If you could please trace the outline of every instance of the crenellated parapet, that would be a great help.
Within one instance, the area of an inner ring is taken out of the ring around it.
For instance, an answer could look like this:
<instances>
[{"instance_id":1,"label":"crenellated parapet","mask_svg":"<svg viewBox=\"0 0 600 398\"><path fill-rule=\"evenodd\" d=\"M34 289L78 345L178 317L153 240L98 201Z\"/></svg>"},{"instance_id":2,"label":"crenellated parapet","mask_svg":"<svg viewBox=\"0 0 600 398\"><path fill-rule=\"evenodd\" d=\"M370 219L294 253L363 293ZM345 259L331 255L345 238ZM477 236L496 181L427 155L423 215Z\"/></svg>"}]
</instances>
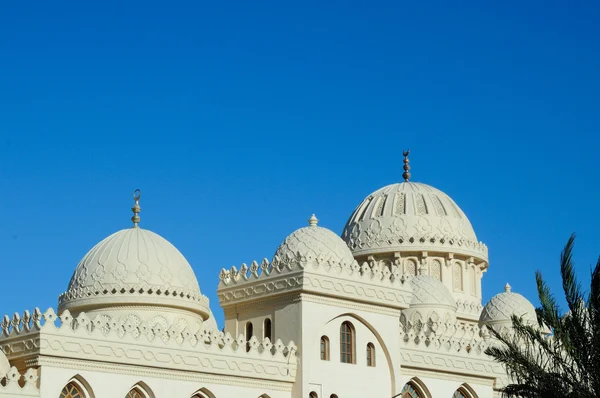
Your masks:
<instances>
[{"instance_id":1,"label":"crenellated parapet","mask_svg":"<svg viewBox=\"0 0 600 398\"><path fill-rule=\"evenodd\" d=\"M409 319L402 315L400 321L400 329L402 366L418 369L426 368L431 371L455 373L476 374L480 377L486 378L499 385L505 383L506 375L501 365L485 354L485 350L495 342L486 327L455 321L438 320L434 318L423 319L416 317Z\"/></svg>"},{"instance_id":2,"label":"crenellated parapet","mask_svg":"<svg viewBox=\"0 0 600 398\"><path fill-rule=\"evenodd\" d=\"M403 315L401 315L400 322L400 334L404 345L417 348L428 349L457 353L463 352L470 355L478 355L483 354L485 350L490 344L490 336L489 332L485 326L481 328L477 325L443 319L436 318L434 314L425 319L414 313L412 319L408 319Z\"/></svg>"},{"instance_id":3,"label":"crenellated parapet","mask_svg":"<svg viewBox=\"0 0 600 398\"><path fill-rule=\"evenodd\" d=\"M18 370L17 368L13 366L6 375L0 375L0 396L7 398L28 397L40 397L40 393L37 382L38 380L38 375L36 370L30 368L22 374Z\"/></svg>"},{"instance_id":4,"label":"crenellated parapet","mask_svg":"<svg viewBox=\"0 0 600 398\"><path fill-rule=\"evenodd\" d=\"M360 265L356 260L348 261L337 261L317 256L307 256L297 251L294 256L275 256L271 263L265 258L260 264L254 260L249 267L245 262L238 268L234 266L229 269L222 269L219 276L220 280L218 291L219 299L222 306L295 291L299 291L332 296L345 299L371 302L374 304L405 308L410 304L411 290L399 268L391 269L379 263L364 262Z\"/></svg>"},{"instance_id":5,"label":"crenellated parapet","mask_svg":"<svg viewBox=\"0 0 600 398\"><path fill-rule=\"evenodd\" d=\"M82 360L146 366L161 367L168 369L186 371L199 371L218 374L272 379L278 381L294 381L297 363L297 348L293 342L285 344L279 339L273 343L267 338L259 340L254 336L248 343L242 335L236 337L214 329L202 328L196 332L179 323L165 324L159 315L153 318L144 320L133 314L114 318L99 313L92 318L83 312L74 317L67 309L58 316L52 308L42 313L37 307L31 315L27 310L22 315L4 316L0 326L0 347L10 360L51 357L66 360Z\"/></svg>"}]
</instances>

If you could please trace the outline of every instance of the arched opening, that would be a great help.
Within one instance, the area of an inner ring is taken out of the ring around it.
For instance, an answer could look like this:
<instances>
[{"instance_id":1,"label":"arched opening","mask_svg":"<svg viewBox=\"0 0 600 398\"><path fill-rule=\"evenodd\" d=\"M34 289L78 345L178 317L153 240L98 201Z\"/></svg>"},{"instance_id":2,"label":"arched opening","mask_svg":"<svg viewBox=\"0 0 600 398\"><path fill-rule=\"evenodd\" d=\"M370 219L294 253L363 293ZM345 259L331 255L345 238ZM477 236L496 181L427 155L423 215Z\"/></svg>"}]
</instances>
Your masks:
<instances>
[{"instance_id":1,"label":"arched opening","mask_svg":"<svg viewBox=\"0 0 600 398\"><path fill-rule=\"evenodd\" d=\"M453 286L455 291L463 291L463 279L462 266L459 262L455 262L453 266Z\"/></svg>"},{"instance_id":2,"label":"arched opening","mask_svg":"<svg viewBox=\"0 0 600 398\"><path fill-rule=\"evenodd\" d=\"M329 361L330 357L329 355L330 349L329 344L329 340L327 336L322 336L320 340L320 359L322 360Z\"/></svg>"},{"instance_id":3,"label":"arched opening","mask_svg":"<svg viewBox=\"0 0 600 398\"><path fill-rule=\"evenodd\" d=\"M263 328L263 337L265 338L269 338L269 340L272 340L272 329L271 320L268 318L267 317L264 321Z\"/></svg>"},{"instance_id":4,"label":"arched opening","mask_svg":"<svg viewBox=\"0 0 600 398\"><path fill-rule=\"evenodd\" d=\"M191 398L215 398L215 395L209 390L205 388L201 388L201 389L197 391L193 394Z\"/></svg>"},{"instance_id":5,"label":"arched opening","mask_svg":"<svg viewBox=\"0 0 600 398\"><path fill-rule=\"evenodd\" d=\"M248 351L250 350L250 346L249 341L252 337L253 335L253 326L251 322L247 322L245 328L245 335L247 343L246 344L246 350Z\"/></svg>"},{"instance_id":6,"label":"arched opening","mask_svg":"<svg viewBox=\"0 0 600 398\"><path fill-rule=\"evenodd\" d=\"M315 391L312 391L311 393L310 391L309 398L318 398L318 396L316 392Z\"/></svg>"},{"instance_id":7,"label":"arched opening","mask_svg":"<svg viewBox=\"0 0 600 398\"><path fill-rule=\"evenodd\" d=\"M475 392L468 386L468 385L464 384L458 388L454 393L452 397L453 398L476 398L477 396Z\"/></svg>"},{"instance_id":8,"label":"arched opening","mask_svg":"<svg viewBox=\"0 0 600 398\"><path fill-rule=\"evenodd\" d=\"M331 394L330 397L331 398L337 398L339 397L335 394Z\"/></svg>"},{"instance_id":9,"label":"arched opening","mask_svg":"<svg viewBox=\"0 0 600 398\"><path fill-rule=\"evenodd\" d=\"M375 357L375 348L373 344L372 343L368 343L366 348L367 352L366 351L367 357L367 366L372 367L376 366Z\"/></svg>"},{"instance_id":10,"label":"arched opening","mask_svg":"<svg viewBox=\"0 0 600 398\"><path fill-rule=\"evenodd\" d=\"M139 382L138 384L131 388L131 389L127 394L125 398L155 398L155 396L154 395L146 384L142 382Z\"/></svg>"},{"instance_id":11,"label":"arched opening","mask_svg":"<svg viewBox=\"0 0 600 398\"><path fill-rule=\"evenodd\" d=\"M340 330L340 361L343 363L348 363L355 364L355 330L353 326L348 320L342 323Z\"/></svg>"},{"instance_id":12,"label":"arched opening","mask_svg":"<svg viewBox=\"0 0 600 398\"><path fill-rule=\"evenodd\" d=\"M85 394L76 383L70 382L62 389L60 396L60 398L86 398Z\"/></svg>"},{"instance_id":13,"label":"arched opening","mask_svg":"<svg viewBox=\"0 0 600 398\"><path fill-rule=\"evenodd\" d=\"M94 398L93 391L89 385L81 376L77 375L70 380L61 391L59 398Z\"/></svg>"},{"instance_id":14,"label":"arched opening","mask_svg":"<svg viewBox=\"0 0 600 398\"><path fill-rule=\"evenodd\" d=\"M413 379L407 383L403 388L401 394L400 398L426 398L430 396L426 391L424 387L418 383L416 379Z\"/></svg>"}]
</instances>

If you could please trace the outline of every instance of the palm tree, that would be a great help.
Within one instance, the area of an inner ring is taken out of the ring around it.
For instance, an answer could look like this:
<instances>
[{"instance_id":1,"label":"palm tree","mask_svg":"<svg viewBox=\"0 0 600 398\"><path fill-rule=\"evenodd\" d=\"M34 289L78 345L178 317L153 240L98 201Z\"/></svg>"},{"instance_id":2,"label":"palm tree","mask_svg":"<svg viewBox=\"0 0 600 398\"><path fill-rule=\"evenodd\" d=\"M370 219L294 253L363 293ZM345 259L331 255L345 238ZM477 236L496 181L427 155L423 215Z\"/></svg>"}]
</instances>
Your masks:
<instances>
[{"instance_id":1,"label":"palm tree","mask_svg":"<svg viewBox=\"0 0 600 398\"><path fill-rule=\"evenodd\" d=\"M512 316L513 333L506 333L490 328L490 333L499 341L485 352L504 366L512 383L504 387L502 391L504 397L551 398L555 397L584 398L600 398L600 257L591 272L591 281L589 293L585 295L574 273L572 257L575 235L571 235L561 254L560 267L563 288L569 311L561 316L556 300L544 280L540 271L536 272L537 289L541 306L536 311L539 325L547 326L551 334L544 333L541 326L528 324L520 317Z\"/></svg>"}]
</instances>

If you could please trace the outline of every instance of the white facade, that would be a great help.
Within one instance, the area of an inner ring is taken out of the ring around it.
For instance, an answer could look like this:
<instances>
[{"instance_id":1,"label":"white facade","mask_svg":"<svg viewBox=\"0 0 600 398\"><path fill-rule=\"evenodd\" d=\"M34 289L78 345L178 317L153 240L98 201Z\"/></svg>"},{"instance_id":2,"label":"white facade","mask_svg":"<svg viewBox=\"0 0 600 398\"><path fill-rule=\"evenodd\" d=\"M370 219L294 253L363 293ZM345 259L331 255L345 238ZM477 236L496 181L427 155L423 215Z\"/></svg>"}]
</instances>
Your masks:
<instances>
[{"instance_id":1,"label":"white facade","mask_svg":"<svg viewBox=\"0 0 600 398\"><path fill-rule=\"evenodd\" d=\"M140 209L136 198L132 228L117 232L96 245L77 266L66 292L59 297L58 315L52 309L3 317L0 333L0 397L97 398L200 398L244 397L297 398L419 397L498 397L498 389L507 382L503 369L483 352L492 343L486 325L508 327L511 313L535 317L531 303L508 288L483 308L481 304L481 279L488 266L487 247L478 240L464 212L445 193L424 184L409 182L405 172L405 182L385 187L368 196L353 212L341 237L320 226L313 214L307 226L291 233L271 259L220 271L218 293L226 324L218 327L192 269L184 257L170 242L138 226Z\"/></svg>"}]
</instances>

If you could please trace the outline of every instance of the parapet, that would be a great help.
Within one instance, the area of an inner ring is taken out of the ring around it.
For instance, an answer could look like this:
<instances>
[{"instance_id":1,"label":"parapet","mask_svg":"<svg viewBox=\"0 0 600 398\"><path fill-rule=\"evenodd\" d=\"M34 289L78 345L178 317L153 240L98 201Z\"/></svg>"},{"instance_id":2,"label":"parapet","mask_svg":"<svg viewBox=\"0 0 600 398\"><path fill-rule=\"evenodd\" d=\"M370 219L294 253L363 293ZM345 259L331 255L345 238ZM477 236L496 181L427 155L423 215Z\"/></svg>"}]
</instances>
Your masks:
<instances>
[{"instance_id":1,"label":"parapet","mask_svg":"<svg viewBox=\"0 0 600 398\"><path fill-rule=\"evenodd\" d=\"M148 320L142 320L135 314L110 318L103 314L96 314L92 320L83 312L74 317L67 309L58 316L52 308L43 313L36 308L31 315L27 310L21 315L15 313L12 318L5 316L0 324L0 347L6 354L9 360L38 354L56 357L77 358L144 366L161 366L169 369L187 371L199 371L219 374L251 377L289 382L294 380L297 364L297 348L293 341L285 345L279 338L273 343L267 337L261 341L254 336L248 343L242 334L236 338L215 329L202 328L194 333L187 328L181 329L177 322L171 325L165 324L158 315ZM183 354L187 363L180 362ZM224 360L228 366L222 366Z\"/></svg>"},{"instance_id":2,"label":"parapet","mask_svg":"<svg viewBox=\"0 0 600 398\"><path fill-rule=\"evenodd\" d=\"M19 373L16 367L13 366L6 375L0 375L0 396L7 398L28 397L40 397L40 392L37 384L38 378L37 371L30 368L23 374Z\"/></svg>"},{"instance_id":3,"label":"parapet","mask_svg":"<svg viewBox=\"0 0 600 398\"><path fill-rule=\"evenodd\" d=\"M245 262L239 269L234 266L229 269L222 269L219 275L220 281L217 293L222 307L267 296L300 291L332 296L337 298L353 300L391 307L404 308L408 307L412 294L400 267L395 266L389 267L374 261L360 264L355 260L351 263L335 262L318 258L307 258L298 252L296 258L279 259L277 255L271 263L265 258L260 264L254 260L249 267Z\"/></svg>"}]
</instances>

